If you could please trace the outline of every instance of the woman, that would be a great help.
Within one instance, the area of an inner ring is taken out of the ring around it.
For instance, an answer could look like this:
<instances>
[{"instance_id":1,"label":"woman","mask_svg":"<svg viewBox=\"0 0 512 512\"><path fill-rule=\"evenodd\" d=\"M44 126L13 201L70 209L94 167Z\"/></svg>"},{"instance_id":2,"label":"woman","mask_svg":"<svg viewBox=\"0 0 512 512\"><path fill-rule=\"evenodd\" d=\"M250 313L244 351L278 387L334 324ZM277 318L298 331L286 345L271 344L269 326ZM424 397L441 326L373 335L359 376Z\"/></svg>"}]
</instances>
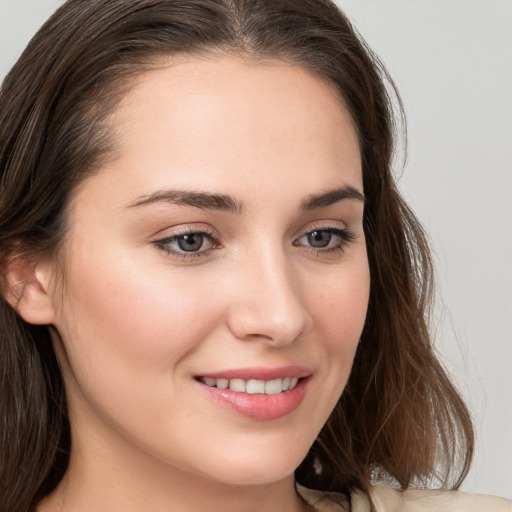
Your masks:
<instances>
[{"instance_id":1,"label":"woman","mask_svg":"<svg viewBox=\"0 0 512 512\"><path fill-rule=\"evenodd\" d=\"M469 468L474 437L468 412L433 354L426 325L431 286L431 264L423 232L397 191L390 172L393 137L392 110L385 86L386 74L335 6L326 1L244 0L72 0L65 3L36 36L4 82L1 93L0 124L2 303L2 448L0 504L1 511L118 510L227 511L512 510L507 501L444 491L405 491L434 484L456 489Z\"/></svg>"}]
</instances>

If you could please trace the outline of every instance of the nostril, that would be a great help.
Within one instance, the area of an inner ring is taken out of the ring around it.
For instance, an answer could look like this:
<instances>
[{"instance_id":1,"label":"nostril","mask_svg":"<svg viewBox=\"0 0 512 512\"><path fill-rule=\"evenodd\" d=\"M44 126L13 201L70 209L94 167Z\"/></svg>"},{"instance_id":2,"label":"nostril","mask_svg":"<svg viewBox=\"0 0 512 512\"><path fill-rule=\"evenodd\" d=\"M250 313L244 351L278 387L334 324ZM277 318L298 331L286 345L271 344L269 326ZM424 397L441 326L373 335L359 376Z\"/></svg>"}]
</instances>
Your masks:
<instances>
[{"instance_id":1,"label":"nostril","mask_svg":"<svg viewBox=\"0 0 512 512\"><path fill-rule=\"evenodd\" d=\"M236 338L246 341L262 341L277 346L286 345L292 343L304 333L309 331L312 324L310 315L297 300L289 299L288 304L278 306L274 301L256 300L252 303L237 304L231 311L228 317L228 326L231 332Z\"/></svg>"}]
</instances>

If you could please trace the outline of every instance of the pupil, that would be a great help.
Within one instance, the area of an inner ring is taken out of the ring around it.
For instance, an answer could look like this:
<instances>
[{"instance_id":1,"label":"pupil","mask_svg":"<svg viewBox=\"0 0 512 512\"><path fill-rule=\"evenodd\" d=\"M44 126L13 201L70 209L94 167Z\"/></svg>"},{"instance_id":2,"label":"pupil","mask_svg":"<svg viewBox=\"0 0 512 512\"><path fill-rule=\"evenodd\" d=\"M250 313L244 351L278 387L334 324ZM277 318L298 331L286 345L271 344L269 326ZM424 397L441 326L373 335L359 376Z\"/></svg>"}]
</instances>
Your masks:
<instances>
[{"instance_id":1,"label":"pupil","mask_svg":"<svg viewBox=\"0 0 512 512\"><path fill-rule=\"evenodd\" d=\"M192 234L188 235L184 235L178 238L178 244L181 250L189 252L196 251L202 247L204 238L202 234Z\"/></svg>"},{"instance_id":2,"label":"pupil","mask_svg":"<svg viewBox=\"0 0 512 512\"><path fill-rule=\"evenodd\" d=\"M314 231L308 235L308 241L312 247L326 247L330 243L332 235L329 231Z\"/></svg>"}]
</instances>

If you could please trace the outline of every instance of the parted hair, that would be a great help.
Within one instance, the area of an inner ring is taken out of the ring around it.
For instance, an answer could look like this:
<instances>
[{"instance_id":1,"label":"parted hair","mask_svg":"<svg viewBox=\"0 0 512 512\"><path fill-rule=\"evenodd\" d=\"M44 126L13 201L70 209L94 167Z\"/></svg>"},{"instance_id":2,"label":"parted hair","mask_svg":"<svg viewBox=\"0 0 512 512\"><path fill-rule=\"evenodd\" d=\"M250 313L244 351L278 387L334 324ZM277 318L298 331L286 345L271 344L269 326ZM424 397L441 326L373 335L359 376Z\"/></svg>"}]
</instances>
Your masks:
<instances>
[{"instance_id":1,"label":"parted hair","mask_svg":"<svg viewBox=\"0 0 512 512\"><path fill-rule=\"evenodd\" d=\"M367 490L374 479L385 479L402 488L433 485L456 488L468 471L473 449L473 429L468 411L437 358L428 329L433 289L432 264L425 233L398 191L392 169L394 145L402 109L398 95L384 67L335 4L328 0L67 0L41 28L3 82L0 93L0 276L3 295L0 305L0 511L25 512L56 487L66 470L72 445L64 385L50 335L52 326L31 325L23 321L6 299L6 266L17 258L35 258L42 254L57 254L66 229L66 208L75 186L99 170L114 149L110 116L136 76L174 56L227 53L247 59L277 59L302 67L336 87L352 117L358 133L362 161L365 202L364 223L371 277L368 313L349 381L331 416L296 473L296 480L307 487L328 491Z\"/></svg>"}]
</instances>

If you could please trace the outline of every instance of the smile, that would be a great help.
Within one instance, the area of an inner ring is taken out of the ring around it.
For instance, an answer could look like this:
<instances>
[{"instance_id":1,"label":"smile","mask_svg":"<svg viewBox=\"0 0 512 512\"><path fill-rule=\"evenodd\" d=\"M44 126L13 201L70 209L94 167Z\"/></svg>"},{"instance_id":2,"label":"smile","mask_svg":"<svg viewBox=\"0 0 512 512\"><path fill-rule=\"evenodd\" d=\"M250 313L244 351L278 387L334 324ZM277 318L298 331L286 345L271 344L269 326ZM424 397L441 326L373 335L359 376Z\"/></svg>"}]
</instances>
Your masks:
<instances>
[{"instance_id":1,"label":"smile","mask_svg":"<svg viewBox=\"0 0 512 512\"><path fill-rule=\"evenodd\" d=\"M288 366L277 368L252 368L225 370L210 374L196 376L194 380L199 386L199 390L213 402L238 414L258 421L273 420L285 417L299 408L306 395L313 372L307 368L296 366Z\"/></svg>"},{"instance_id":2,"label":"smile","mask_svg":"<svg viewBox=\"0 0 512 512\"><path fill-rule=\"evenodd\" d=\"M258 394L273 395L285 392L290 391L296 387L299 381L299 377L288 377L269 380L263 380L251 379L247 380L235 378L229 380L225 378L202 377L198 380L207 386L220 389L228 389L235 392L251 394Z\"/></svg>"}]
</instances>

